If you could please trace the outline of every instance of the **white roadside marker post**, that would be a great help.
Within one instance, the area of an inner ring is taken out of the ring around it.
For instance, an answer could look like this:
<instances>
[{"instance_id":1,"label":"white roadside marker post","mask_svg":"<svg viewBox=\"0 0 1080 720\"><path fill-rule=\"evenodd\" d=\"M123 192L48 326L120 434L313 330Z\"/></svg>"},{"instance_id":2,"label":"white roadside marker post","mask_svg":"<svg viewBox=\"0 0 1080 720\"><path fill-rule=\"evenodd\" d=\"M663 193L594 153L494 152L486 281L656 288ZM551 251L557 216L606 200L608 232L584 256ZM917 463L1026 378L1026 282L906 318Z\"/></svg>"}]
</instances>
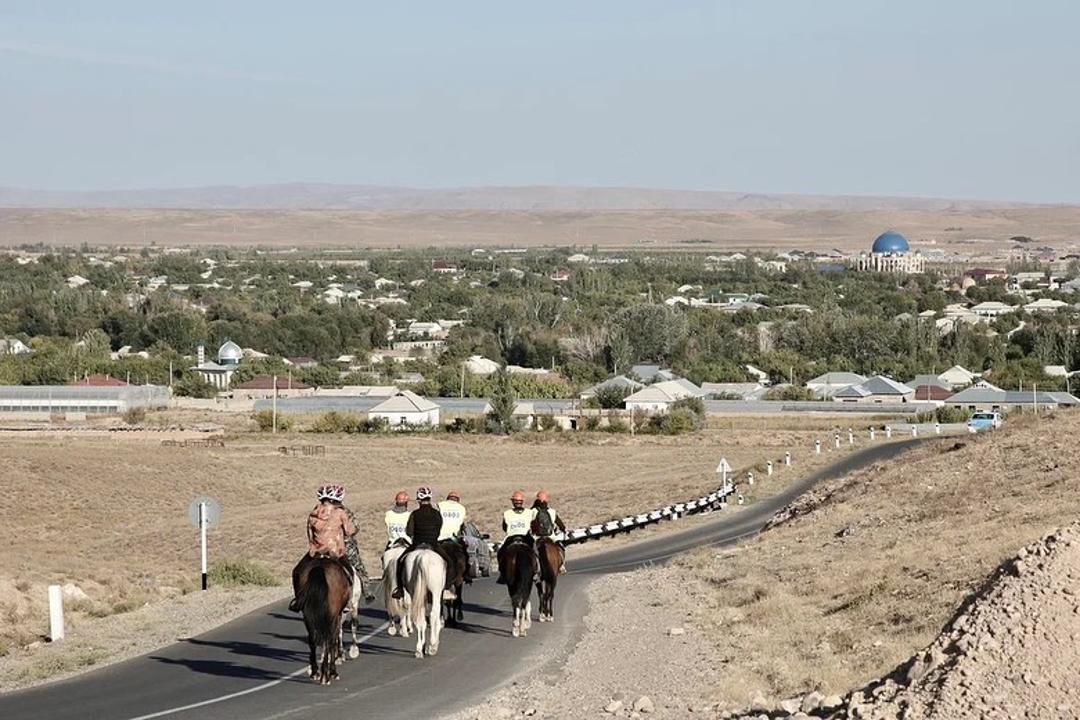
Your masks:
<instances>
[{"instance_id":1,"label":"white roadside marker post","mask_svg":"<svg viewBox=\"0 0 1080 720\"><path fill-rule=\"evenodd\" d=\"M892 430L891 426L886 426L885 429L886 438L891 440Z\"/></svg>"},{"instance_id":2,"label":"white roadside marker post","mask_svg":"<svg viewBox=\"0 0 1080 720\"><path fill-rule=\"evenodd\" d=\"M754 477L753 472L748 472L748 484L751 486L755 485L754 484Z\"/></svg>"},{"instance_id":3,"label":"white roadside marker post","mask_svg":"<svg viewBox=\"0 0 1080 720\"><path fill-rule=\"evenodd\" d=\"M820 455L821 451L821 443L820 439L816 440L815 441L815 453Z\"/></svg>"},{"instance_id":4,"label":"white roadside marker post","mask_svg":"<svg viewBox=\"0 0 1080 720\"><path fill-rule=\"evenodd\" d=\"M773 463L771 460L767 462L766 472L767 470L767 476L772 476L773 472Z\"/></svg>"},{"instance_id":5,"label":"white roadside marker post","mask_svg":"<svg viewBox=\"0 0 1080 720\"><path fill-rule=\"evenodd\" d=\"M839 450L840 444L840 437L839 433L834 433L834 447Z\"/></svg>"},{"instance_id":6,"label":"white roadside marker post","mask_svg":"<svg viewBox=\"0 0 1080 720\"><path fill-rule=\"evenodd\" d=\"M791 455L790 451L786 451L785 454L785 466L791 467Z\"/></svg>"},{"instance_id":7,"label":"white roadside marker post","mask_svg":"<svg viewBox=\"0 0 1080 720\"><path fill-rule=\"evenodd\" d=\"M62 589L60 585L49 585L48 591L50 618L50 641L53 642L59 641L64 639L63 601Z\"/></svg>"},{"instance_id":8,"label":"white roadside marker post","mask_svg":"<svg viewBox=\"0 0 1080 720\"><path fill-rule=\"evenodd\" d=\"M876 428L873 427L869 428L869 437L871 441L875 441L875 429Z\"/></svg>"},{"instance_id":9,"label":"white roadside marker post","mask_svg":"<svg viewBox=\"0 0 1080 720\"><path fill-rule=\"evenodd\" d=\"M913 438L918 436L918 426L915 424L913 424L911 429Z\"/></svg>"},{"instance_id":10,"label":"white roadside marker post","mask_svg":"<svg viewBox=\"0 0 1080 720\"><path fill-rule=\"evenodd\" d=\"M208 586L207 563L207 511L205 502L199 502L199 521L201 552L201 587L202 591L206 591Z\"/></svg>"},{"instance_id":11,"label":"white roadside marker post","mask_svg":"<svg viewBox=\"0 0 1080 720\"><path fill-rule=\"evenodd\" d=\"M848 430L848 437L849 445L853 445L854 443L854 436L853 429L849 427Z\"/></svg>"},{"instance_id":12,"label":"white roadside marker post","mask_svg":"<svg viewBox=\"0 0 1080 720\"><path fill-rule=\"evenodd\" d=\"M940 422L936 422L938 423L935 423L935 434L937 435L941 435L941 426Z\"/></svg>"}]
</instances>

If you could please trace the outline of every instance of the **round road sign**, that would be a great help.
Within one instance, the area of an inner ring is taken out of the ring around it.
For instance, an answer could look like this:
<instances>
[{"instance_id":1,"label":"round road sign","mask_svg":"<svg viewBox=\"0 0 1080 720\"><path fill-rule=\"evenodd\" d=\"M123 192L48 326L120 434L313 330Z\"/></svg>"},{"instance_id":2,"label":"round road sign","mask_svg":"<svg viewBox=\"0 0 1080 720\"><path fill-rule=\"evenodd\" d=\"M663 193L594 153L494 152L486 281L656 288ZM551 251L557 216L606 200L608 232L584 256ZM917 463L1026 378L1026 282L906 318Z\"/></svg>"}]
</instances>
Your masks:
<instances>
[{"instance_id":1,"label":"round road sign","mask_svg":"<svg viewBox=\"0 0 1080 720\"><path fill-rule=\"evenodd\" d=\"M205 503L206 507L206 515L207 527L213 527L220 521L221 509L219 503L214 499L208 496L202 495L193 499L188 508L187 512L189 520L195 527L199 527L199 507L201 503Z\"/></svg>"}]
</instances>

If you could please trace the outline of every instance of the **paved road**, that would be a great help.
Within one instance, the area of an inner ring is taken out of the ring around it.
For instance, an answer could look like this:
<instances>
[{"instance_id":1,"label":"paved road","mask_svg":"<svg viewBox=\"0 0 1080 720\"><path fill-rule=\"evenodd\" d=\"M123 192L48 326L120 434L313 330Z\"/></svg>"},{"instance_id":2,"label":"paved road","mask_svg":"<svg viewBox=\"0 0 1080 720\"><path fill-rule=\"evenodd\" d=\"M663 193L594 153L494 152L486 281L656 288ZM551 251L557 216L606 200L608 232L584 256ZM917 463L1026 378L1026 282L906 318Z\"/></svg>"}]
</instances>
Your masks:
<instances>
[{"instance_id":1,"label":"paved road","mask_svg":"<svg viewBox=\"0 0 1080 720\"><path fill-rule=\"evenodd\" d=\"M0 696L0 719L13 720L48 718L55 720L147 720L158 717L210 720L243 720L249 718L307 718L320 709L339 717L370 714L383 720L434 716L472 705L492 688L521 671L539 671L553 657L565 657L583 630L581 620L586 612L585 588L591 576L661 562L693 547L730 543L758 532L772 514L817 482L894 456L917 440L876 445L857 452L775 496L732 514L720 513L700 524L573 561L560 584L556 600L556 624L534 624L527 639L512 639L505 588L489 580L478 581L466 591L466 625L461 629L445 629L437 657L417 661L412 654L414 641L386 636L382 610L371 609L366 613L361 657L344 665L341 681L328 688L312 684L305 676L306 638L302 622L281 603L258 610L199 637L182 641L153 653L71 679Z\"/></svg>"}]
</instances>

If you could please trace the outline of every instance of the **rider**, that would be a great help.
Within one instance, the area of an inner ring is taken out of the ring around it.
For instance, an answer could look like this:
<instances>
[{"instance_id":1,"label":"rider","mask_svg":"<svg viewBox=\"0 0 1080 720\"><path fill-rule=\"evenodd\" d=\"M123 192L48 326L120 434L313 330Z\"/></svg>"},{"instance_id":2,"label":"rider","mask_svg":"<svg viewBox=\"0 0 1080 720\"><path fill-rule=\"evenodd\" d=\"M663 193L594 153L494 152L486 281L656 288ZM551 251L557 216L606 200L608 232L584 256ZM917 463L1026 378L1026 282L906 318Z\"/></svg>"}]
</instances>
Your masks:
<instances>
[{"instance_id":1,"label":"rider","mask_svg":"<svg viewBox=\"0 0 1080 720\"><path fill-rule=\"evenodd\" d=\"M433 490L426 486L418 489L416 493L418 508L410 513L406 526L406 533L411 540L410 545L398 560L396 569L397 577L397 585L391 597L398 599L404 598L405 581L404 576L405 560L409 553L417 549L430 549L438 553L449 568L449 563L445 553L439 546L438 540L441 530L443 521L441 513L432 505Z\"/></svg>"},{"instance_id":2,"label":"rider","mask_svg":"<svg viewBox=\"0 0 1080 720\"><path fill-rule=\"evenodd\" d=\"M393 508L385 512L384 519L387 531L387 541L386 550L395 545L402 545L406 546L411 542L406 530L409 517L408 503L409 499L408 492L400 491L395 496Z\"/></svg>"},{"instance_id":3,"label":"rider","mask_svg":"<svg viewBox=\"0 0 1080 720\"><path fill-rule=\"evenodd\" d=\"M294 597L289 606L292 611L299 611L299 587L301 575L312 558L323 555L335 558L347 569L351 580L354 576L354 571L346 556L346 538L357 534L357 528L341 504L344 497L344 489L341 485L326 484L319 487L317 491L318 503L309 514L307 524L307 531L309 546L308 551L295 567L292 574Z\"/></svg>"},{"instance_id":4,"label":"rider","mask_svg":"<svg viewBox=\"0 0 1080 720\"><path fill-rule=\"evenodd\" d=\"M532 534L537 540L545 538L557 545L560 550L560 561L559 574L565 573L565 547L551 538L557 528L562 533L566 532L565 524L554 508L549 507L549 496L546 490L539 490L532 507L536 514L531 527Z\"/></svg>"},{"instance_id":5,"label":"rider","mask_svg":"<svg viewBox=\"0 0 1080 720\"><path fill-rule=\"evenodd\" d=\"M447 495L445 500L438 503L438 508L443 519L442 529L439 536L439 543L449 543L460 547L461 553L466 559L463 579L467 583L472 583L472 578L469 570L468 555L468 549L462 537L462 529L467 517L466 508L461 503L460 493L455 490L450 490ZM454 552L452 547L450 552Z\"/></svg>"},{"instance_id":6,"label":"rider","mask_svg":"<svg viewBox=\"0 0 1080 720\"><path fill-rule=\"evenodd\" d=\"M518 542L527 544L531 548L535 547L530 531L532 524L536 517L536 509L524 509L525 495L522 490L515 490L511 496L512 508L505 511L503 517L502 526L505 536L498 552L499 576L496 583L504 584L508 582L504 572L506 552L511 544Z\"/></svg>"}]
</instances>

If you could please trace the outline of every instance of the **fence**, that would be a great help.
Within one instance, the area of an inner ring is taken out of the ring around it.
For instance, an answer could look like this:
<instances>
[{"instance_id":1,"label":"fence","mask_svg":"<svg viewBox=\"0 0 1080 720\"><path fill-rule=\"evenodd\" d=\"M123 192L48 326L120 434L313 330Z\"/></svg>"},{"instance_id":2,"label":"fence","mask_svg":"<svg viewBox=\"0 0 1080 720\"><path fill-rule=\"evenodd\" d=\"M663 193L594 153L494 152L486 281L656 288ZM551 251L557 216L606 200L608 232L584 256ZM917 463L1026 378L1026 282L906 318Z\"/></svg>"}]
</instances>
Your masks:
<instances>
[{"instance_id":1,"label":"fence","mask_svg":"<svg viewBox=\"0 0 1080 720\"><path fill-rule=\"evenodd\" d=\"M279 446L278 451L281 455L292 456L323 456L327 453L324 445L305 445L303 446L295 445L293 446Z\"/></svg>"}]
</instances>

